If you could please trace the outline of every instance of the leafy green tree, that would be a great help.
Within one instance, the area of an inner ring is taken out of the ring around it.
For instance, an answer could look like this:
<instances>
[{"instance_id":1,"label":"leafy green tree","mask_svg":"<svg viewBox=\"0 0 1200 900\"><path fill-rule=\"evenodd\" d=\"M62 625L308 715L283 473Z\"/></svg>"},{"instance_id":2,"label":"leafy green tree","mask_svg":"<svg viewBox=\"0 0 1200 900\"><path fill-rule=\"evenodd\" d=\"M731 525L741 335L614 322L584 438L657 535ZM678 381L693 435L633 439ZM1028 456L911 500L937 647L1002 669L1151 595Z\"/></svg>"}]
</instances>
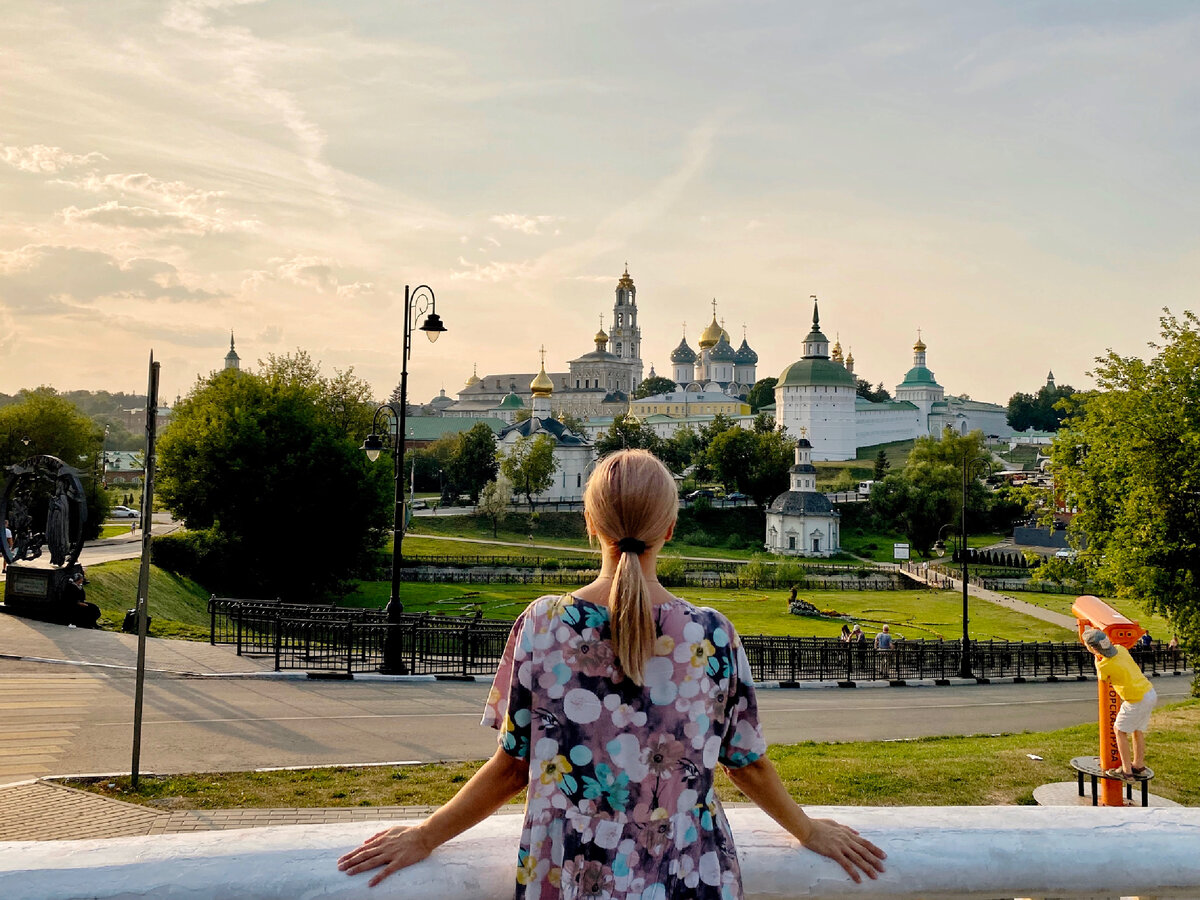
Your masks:
<instances>
[{"instance_id":1,"label":"leafy green tree","mask_svg":"<svg viewBox=\"0 0 1200 900\"><path fill-rule=\"evenodd\" d=\"M607 431L598 437L595 443L595 450L599 458L621 449L646 449L660 457L664 456L663 443L651 427L634 416L620 414L614 417L613 422Z\"/></svg>"},{"instance_id":2,"label":"leafy green tree","mask_svg":"<svg viewBox=\"0 0 1200 900\"><path fill-rule=\"evenodd\" d=\"M962 459L988 458L983 450L983 434L977 431L964 436L947 429L940 438L926 436L917 439L903 473L887 475L872 488L871 499L872 510L884 526L896 528L907 536L914 551L927 557L944 524L954 525L959 521L962 504ZM969 529L986 525L987 492L977 480L973 479L968 483L967 509Z\"/></svg>"},{"instance_id":3,"label":"leafy green tree","mask_svg":"<svg viewBox=\"0 0 1200 900\"><path fill-rule=\"evenodd\" d=\"M20 391L15 402L0 408L0 471L32 455L48 455L56 457L79 472L88 506L88 517L83 529L84 539L93 539L99 535L101 525L111 505L106 492L99 486L100 456L103 438L103 429L81 412L76 405L58 394L53 388L43 386L31 391Z\"/></svg>"},{"instance_id":4,"label":"leafy green tree","mask_svg":"<svg viewBox=\"0 0 1200 900\"><path fill-rule=\"evenodd\" d=\"M788 489L788 471L792 463L794 443L783 433L776 431L759 432L734 427L720 433L713 441L706 453L709 468L717 479L728 488L733 487L751 497L758 507L765 508L775 496Z\"/></svg>"},{"instance_id":5,"label":"leafy green tree","mask_svg":"<svg viewBox=\"0 0 1200 900\"><path fill-rule=\"evenodd\" d=\"M890 466L890 461L885 450L881 448L876 455L874 463L873 479L880 482L885 477Z\"/></svg>"},{"instance_id":6,"label":"leafy green tree","mask_svg":"<svg viewBox=\"0 0 1200 900\"><path fill-rule=\"evenodd\" d=\"M476 513L488 519L492 526L494 539L498 534L498 523L508 511L512 495L511 486L506 478L501 477L487 483L481 491L476 508Z\"/></svg>"},{"instance_id":7,"label":"leafy green tree","mask_svg":"<svg viewBox=\"0 0 1200 900\"><path fill-rule=\"evenodd\" d=\"M372 465L358 447L370 427L372 404L351 409L352 398L369 398L369 387L352 377L327 379L303 352L291 356L273 357L255 373L222 370L198 381L186 399L177 405L171 427L165 430L159 444L159 493L164 505L198 535L194 544L207 549L200 580L213 590L235 592L240 596L276 596L295 601L326 599L344 593L374 547L380 546L391 527L393 472L389 454Z\"/></svg>"},{"instance_id":8,"label":"leafy green tree","mask_svg":"<svg viewBox=\"0 0 1200 900\"><path fill-rule=\"evenodd\" d=\"M458 492L470 494L472 503L476 503L484 486L495 479L498 471L495 435L486 423L478 422L470 429L458 436L455 451L449 461L449 475Z\"/></svg>"},{"instance_id":9,"label":"leafy green tree","mask_svg":"<svg viewBox=\"0 0 1200 900\"><path fill-rule=\"evenodd\" d=\"M756 381L748 393L746 400L750 406L753 413L757 413L764 406L775 403L775 388L779 380L774 377L767 377Z\"/></svg>"},{"instance_id":10,"label":"leafy green tree","mask_svg":"<svg viewBox=\"0 0 1200 900\"><path fill-rule=\"evenodd\" d=\"M535 509L534 496L545 491L553 484L553 477L558 465L554 456L555 440L545 433L532 436L519 436L505 452L503 447L497 452L502 454L499 465L501 472L513 487L514 491L525 497L531 511Z\"/></svg>"},{"instance_id":11,"label":"leafy green tree","mask_svg":"<svg viewBox=\"0 0 1200 900\"><path fill-rule=\"evenodd\" d=\"M759 413L754 417L753 424L753 430L758 433L762 433L775 430L776 426L776 419L771 415L767 413Z\"/></svg>"},{"instance_id":12,"label":"leafy green tree","mask_svg":"<svg viewBox=\"0 0 1200 900\"><path fill-rule=\"evenodd\" d=\"M638 386L634 393L634 399L640 399L664 393L675 391L677 386L675 380L662 376L656 375L653 377L644 379Z\"/></svg>"},{"instance_id":13,"label":"leafy green tree","mask_svg":"<svg viewBox=\"0 0 1200 900\"><path fill-rule=\"evenodd\" d=\"M693 464L700 449L700 437L690 424L677 428L673 434L662 442L659 456L673 473L679 474Z\"/></svg>"},{"instance_id":14,"label":"leafy green tree","mask_svg":"<svg viewBox=\"0 0 1200 900\"><path fill-rule=\"evenodd\" d=\"M873 402L886 402L892 399L890 392L886 390L882 381L874 388L872 388L870 382L862 378L855 378L857 396Z\"/></svg>"},{"instance_id":15,"label":"leafy green tree","mask_svg":"<svg viewBox=\"0 0 1200 900\"><path fill-rule=\"evenodd\" d=\"M1160 320L1161 343L1150 345L1157 353L1149 360L1109 353L1099 358L1092 374L1099 390L1075 396L1051 452L1057 490L1069 506L1079 508L1069 528L1076 541L1087 543L1077 560L1107 595L1135 600L1146 610L1166 616L1185 645L1194 651L1200 646L1200 417L1200 317L1188 310L1179 318L1165 310ZM1200 681L1193 681L1193 692L1200 695Z\"/></svg>"},{"instance_id":16,"label":"leafy green tree","mask_svg":"<svg viewBox=\"0 0 1200 900\"><path fill-rule=\"evenodd\" d=\"M1035 394L1017 392L1010 398L1007 408L1007 421L1014 430L1025 431L1031 428L1038 431L1057 432L1067 413L1067 406L1063 401L1068 401L1077 393L1071 385L1053 386L1047 384Z\"/></svg>"}]
</instances>

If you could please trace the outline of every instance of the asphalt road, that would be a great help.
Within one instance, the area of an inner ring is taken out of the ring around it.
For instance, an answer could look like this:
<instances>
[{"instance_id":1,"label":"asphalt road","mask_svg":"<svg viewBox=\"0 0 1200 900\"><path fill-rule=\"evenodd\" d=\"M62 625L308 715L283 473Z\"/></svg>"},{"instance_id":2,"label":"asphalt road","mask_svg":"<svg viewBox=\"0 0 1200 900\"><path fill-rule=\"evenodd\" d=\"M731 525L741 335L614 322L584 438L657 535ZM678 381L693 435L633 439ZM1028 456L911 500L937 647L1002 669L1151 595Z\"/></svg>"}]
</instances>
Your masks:
<instances>
[{"instance_id":1,"label":"asphalt road","mask_svg":"<svg viewBox=\"0 0 1200 900\"><path fill-rule=\"evenodd\" d=\"M409 683L231 680L155 676L147 679L142 761L142 771L165 772L210 771L319 764L484 758L494 750L494 733L478 724L488 686L474 683ZM762 690L758 696L769 740L777 742L896 739L921 736L1051 729L1095 720L1096 684L1080 683L858 689ZM0 661L0 739L10 757L0 776L127 771L130 763L133 683L132 674ZM1186 697L1189 678L1165 677L1156 681L1162 703Z\"/></svg>"}]
</instances>

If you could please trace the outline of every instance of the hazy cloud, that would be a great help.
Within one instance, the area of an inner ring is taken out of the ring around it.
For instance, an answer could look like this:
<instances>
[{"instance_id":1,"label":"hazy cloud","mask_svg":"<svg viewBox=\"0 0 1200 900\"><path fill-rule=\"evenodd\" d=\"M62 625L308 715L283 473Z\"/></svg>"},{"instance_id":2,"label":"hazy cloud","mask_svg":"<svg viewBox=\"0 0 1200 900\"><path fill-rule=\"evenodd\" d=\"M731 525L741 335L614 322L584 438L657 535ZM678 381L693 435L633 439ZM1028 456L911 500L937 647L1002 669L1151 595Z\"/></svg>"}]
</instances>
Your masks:
<instances>
[{"instance_id":1,"label":"hazy cloud","mask_svg":"<svg viewBox=\"0 0 1200 900\"><path fill-rule=\"evenodd\" d=\"M22 147L7 145L0 146L0 160L19 170L32 173L56 173L66 169L90 164L107 159L104 155L95 151L82 155L71 153L59 147L38 144Z\"/></svg>"},{"instance_id":2,"label":"hazy cloud","mask_svg":"<svg viewBox=\"0 0 1200 900\"><path fill-rule=\"evenodd\" d=\"M27 245L15 251L0 251L0 301L9 307L36 314L63 308L67 299L79 304L88 304L105 297L122 297L170 301L204 301L218 298L220 294L186 285L175 266L162 260L138 257L122 260L103 252L77 247L46 245Z\"/></svg>"},{"instance_id":3,"label":"hazy cloud","mask_svg":"<svg viewBox=\"0 0 1200 900\"><path fill-rule=\"evenodd\" d=\"M530 235L537 235L542 233L542 227L557 222L563 221L563 217L550 215L536 215L532 216L515 213L509 213L501 215L494 215L490 217L490 221L504 228Z\"/></svg>"},{"instance_id":4,"label":"hazy cloud","mask_svg":"<svg viewBox=\"0 0 1200 900\"><path fill-rule=\"evenodd\" d=\"M496 261L482 266L476 263L472 263L462 257L458 257L458 264L461 268L450 273L450 279L457 280L493 283L527 277L534 269L534 263L527 261L510 262Z\"/></svg>"},{"instance_id":5,"label":"hazy cloud","mask_svg":"<svg viewBox=\"0 0 1200 900\"><path fill-rule=\"evenodd\" d=\"M275 258L268 261L274 268L253 272L243 285L251 289L270 281L289 283L322 294L332 294L347 299L374 294L377 288L372 282L343 278L343 269L339 262L332 258L300 254L289 259Z\"/></svg>"}]
</instances>

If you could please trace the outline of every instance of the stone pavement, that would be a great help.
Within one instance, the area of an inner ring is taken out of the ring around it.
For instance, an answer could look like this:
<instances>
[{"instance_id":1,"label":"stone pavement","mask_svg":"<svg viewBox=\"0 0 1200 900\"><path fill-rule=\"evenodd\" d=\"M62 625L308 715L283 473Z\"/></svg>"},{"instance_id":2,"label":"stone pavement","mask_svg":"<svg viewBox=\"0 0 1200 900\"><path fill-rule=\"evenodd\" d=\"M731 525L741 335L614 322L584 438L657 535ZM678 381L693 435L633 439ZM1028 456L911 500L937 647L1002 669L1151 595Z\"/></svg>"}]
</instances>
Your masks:
<instances>
[{"instance_id":1,"label":"stone pavement","mask_svg":"<svg viewBox=\"0 0 1200 900\"><path fill-rule=\"evenodd\" d=\"M136 666L137 636L124 633L76 628L39 622L0 612L0 657L67 661L94 666L115 666L132 668ZM146 665L148 670L181 674L227 674L272 671L274 661L239 657L231 647L191 641L148 638L146 645Z\"/></svg>"},{"instance_id":2,"label":"stone pavement","mask_svg":"<svg viewBox=\"0 0 1200 900\"><path fill-rule=\"evenodd\" d=\"M391 821L424 817L433 811L432 807L379 806L375 807L195 810L167 810L132 804L47 781L35 781L0 787L0 841L79 840L301 824L319 824L366 821ZM501 812L516 814L522 810L517 806Z\"/></svg>"}]
</instances>

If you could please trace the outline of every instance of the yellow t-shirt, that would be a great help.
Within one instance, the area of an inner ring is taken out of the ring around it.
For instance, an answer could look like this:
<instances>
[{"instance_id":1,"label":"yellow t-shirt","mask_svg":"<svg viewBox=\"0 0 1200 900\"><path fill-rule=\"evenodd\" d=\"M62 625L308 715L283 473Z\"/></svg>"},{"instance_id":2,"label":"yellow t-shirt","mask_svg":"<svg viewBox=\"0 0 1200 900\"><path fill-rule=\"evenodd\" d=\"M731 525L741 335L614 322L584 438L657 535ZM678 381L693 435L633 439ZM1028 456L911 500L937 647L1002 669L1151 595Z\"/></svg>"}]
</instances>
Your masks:
<instances>
[{"instance_id":1,"label":"yellow t-shirt","mask_svg":"<svg viewBox=\"0 0 1200 900\"><path fill-rule=\"evenodd\" d=\"M1117 694L1126 702L1135 703L1141 700L1152 688L1152 684L1143 673L1126 648L1117 645L1117 655L1096 661L1098 677L1111 683Z\"/></svg>"}]
</instances>

